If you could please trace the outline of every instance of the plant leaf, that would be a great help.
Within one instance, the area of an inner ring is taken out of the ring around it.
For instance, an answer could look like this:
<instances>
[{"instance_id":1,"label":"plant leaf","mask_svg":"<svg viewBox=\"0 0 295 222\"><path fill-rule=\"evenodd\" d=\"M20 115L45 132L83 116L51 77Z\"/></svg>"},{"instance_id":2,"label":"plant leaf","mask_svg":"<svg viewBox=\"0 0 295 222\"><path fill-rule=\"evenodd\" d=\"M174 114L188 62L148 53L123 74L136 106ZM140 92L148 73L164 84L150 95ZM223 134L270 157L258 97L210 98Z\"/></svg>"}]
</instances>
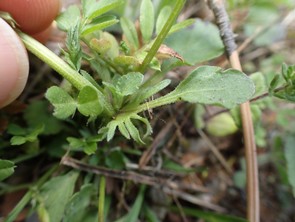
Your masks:
<instances>
[{"instance_id":1,"label":"plant leaf","mask_svg":"<svg viewBox=\"0 0 295 222\"><path fill-rule=\"evenodd\" d=\"M109 15L105 15L107 16L102 16L97 18L90 23L83 27L83 29L81 33L81 36L84 36L88 34L92 33L96 31L101 30L108 27L113 25L119 22L119 20L117 20L115 16Z\"/></svg>"},{"instance_id":2,"label":"plant leaf","mask_svg":"<svg viewBox=\"0 0 295 222\"><path fill-rule=\"evenodd\" d=\"M48 109L49 103L46 101L33 101L28 107L25 111L24 116L24 118L30 128L39 128L41 123L44 127L44 129L42 133L44 135L50 135L59 133L62 129L62 124L60 120L59 120L50 113ZM38 113L38 115L35 114Z\"/></svg>"},{"instance_id":3,"label":"plant leaf","mask_svg":"<svg viewBox=\"0 0 295 222\"><path fill-rule=\"evenodd\" d=\"M92 87L90 86L86 86L84 87L83 87L78 96L78 100L77 98L78 104L78 108L79 112L85 116L95 117L99 115L103 110L103 106L101 105L97 91Z\"/></svg>"},{"instance_id":4,"label":"plant leaf","mask_svg":"<svg viewBox=\"0 0 295 222\"><path fill-rule=\"evenodd\" d=\"M169 35L174 33L180 30L188 27L189 26L193 25L196 21L196 19L189 19L182 21L172 26L168 34Z\"/></svg>"},{"instance_id":5,"label":"plant leaf","mask_svg":"<svg viewBox=\"0 0 295 222\"><path fill-rule=\"evenodd\" d=\"M65 91L59 87L55 86L51 86L47 91L45 95L46 98L51 102L55 109L53 115L61 119L65 119L73 115L75 112L77 105L75 100Z\"/></svg>"},{"instance_id":6,"label":"plant leaf","mask_svg":"<svg viewBox=\"0 0 295 222\"><path fill-rule=\"evenodd\" d=\"M65 31L69 30L72 26L76 24L76 20L80 19L81 15L80 14L80 10L77 5L72 5L68 7L67 10L60 14L56 19L57 24L58 28L64 31Z\"/></svg>"},{"instance_id":7,"label":"plant leaf","mask_svg":"<svg viewBox=\"0 0 295 222\"><path fill-rule=\"evenodd\" d=\"M209 60L221 55L224 51L224 47L219 35L219 31L217 27L210 23L197 19L194 24L190 27L179 31L168 36L166 40L165 39L165 44L179 53L184 60L188 63L193 64L201 63L201 62Z\"/></svg>"},{"instance_id":8,"label":"plant leaf","mask_svg":"<svg viewBox=\"0 0 295 222\"><path fill-rule=\"evenodd\" d=\"M77 180L79 174L75 172L70 172L65 175L52 178L41 187L40 195L41 195L43 202L44 206L47 211L50 218L50 221L61 221L62 217L63 217L66 206L72 195L74 190L76 180Z\"/></svg>"},{"instance_id":9,"label":"plant leaf","mask_svg":"<svg viewBox=\"0 0 295 222\"><path fill-rule=\"evenodd\" d=\"M155 18L154 8L153 4L151 0L143 0L141 4L140 11L140 19L139 17L140 23L140 27L144 42L144 43L148 43L151 39L153 34L154 26L154 16Z\"/></svg>"},{"instance_id":10,"label":"plant leaf","mask_svg":"<svg viewBox=\"0 0 295 222\"><path fill-rule=\"evenodd\" d=\"M246 220L246 219L228 215L220 214L212 212L208 212L194 209L185 207L183 207L182 210L185 215L192 216L199 219L203 219L207 222L246 222L249 220ZM179 212L179 209L176 207L171 207L170 209L174 212Z\"/></svg>"},{"instance_id":11,"label":"plant leaf","mask_svg":"<svg viewBox=\"0 0 295 222\"><path fill-rule=\"evenodd\" d=\"M145 190L146 186L145 185L141 185L140 188L140 190L134 203L128 214L124 216L115 222L137 222L140 212L143 203Z\"/></svg>"},{"instance_id":12,"label":"plant leaf","mask_svg":"<svg viewBox=\"0 0 295 222\"><path fill-rule=\"evenodd\" d=\"M171 12L172 12L172 10L171 6L166 6L162 8L157 18L156 25L156 34L159 34L166 22L169 17Z\"/></svg>"},{"instance_id":13,"label":"plant leaf","mask_svg":"<svg viewBox=\"0 0 295 222\"><path fill-rule=\"evenodd\" d=\"M168 86L171 82L171 80L170 79L166 79L158 83L155 84L157 85L150 86L139 91L139 93L136 97L136 101L138 102L142 102L146 99L149 98L157 93Z\"/></svg>"},{"instance_id":14,"label":"plant leaf","mask_svg":"<svg viewBox=\"0 0 295 222\"><path fill-rule=\"evenodd\" d=\"M10 176L10 175L14 173L14 169L15 167L13 162L12 161L0 159L0 181L1 181L5 179Z\"/></svg>"},{"instance_id":15,"label":"plant leaf","mask_svg":"<svg viewBox=\"0 0 295 222\"><path fill-rule=\"evenodd\" d=\"M134 23L132 21L125 17L121 17L120 21L121 25L124 35L125 36L129 47L138 48L139 48L139 42L138 37Z\"/></svg>"},{"instance_id":16,"label":"plant leaf","mask_svg":"<svg viewBox=\"0 0 295 222\"><path fill-rule=\"evenodd\" d=\"M93 0L89 1L90 0L85 0L81 3L83 4L83 8L84 16L90 20L111 10L121 5L124 1L120 0L101 0L97 2L98 1ZM90 3L91 5L88 4Z\"/></svg>"},{"instance_id":17,"label":"plant leaf","mask_svg":"<svg viewBox=\"0 0 295 222\"><path fill-rule=\"evenodd\" d=\"M130 73L129 73L120 77L116 82L115 86L118 91L124 96L130 95L137 91L138 90L140 85L142 84L144 76L141 73L137 72L132 72Z\"/></svg>"},{"instance_id":18,"label":"plant leaf","mask_svg":"<svg viewBox=\"0 0 295 222\"><path fill-rule=\"evenodd\" d=\"M74 194L71 198L67 205L65 210L65 214L63 220L63 222L80 222L84 220L88 212L88 208L90 203L91 203L91 197L94 191L94 188L92 184L86 184L81 187L80 191Z\"/></svg>"},{"instance_id":19,"label":"plant leaf","mask_svg":"<svg viewBox=\"0 0 295 222\"><path fill-rule=\"evenodd\" d=\"M288 135L285 142L285 157L287 165L287 169L288 177L289 182L292 187L293 193L294 198L295 196L295 173L294 175L295 169L295 146L294 148L295 140L295 136L293 135Z\"/></svg>"},{"instance_id":20,"label":"plant leaf","mask_svg":"<svg viewBox=\"0 0 295 222\"><path fill-rule=\"evenodd\" d=\"M243 73L237 70L230 69L223 71L219 67L207 66L201 66L195 70L185 79L177 86L175 90L163 97L175 97L175 102L178 98L192 103L215 104L223 106L227 108L233 108L235 105L240 104L250 99L255 92L255 88L253 83L250 78Z\"/></svg>"}]
</instances>

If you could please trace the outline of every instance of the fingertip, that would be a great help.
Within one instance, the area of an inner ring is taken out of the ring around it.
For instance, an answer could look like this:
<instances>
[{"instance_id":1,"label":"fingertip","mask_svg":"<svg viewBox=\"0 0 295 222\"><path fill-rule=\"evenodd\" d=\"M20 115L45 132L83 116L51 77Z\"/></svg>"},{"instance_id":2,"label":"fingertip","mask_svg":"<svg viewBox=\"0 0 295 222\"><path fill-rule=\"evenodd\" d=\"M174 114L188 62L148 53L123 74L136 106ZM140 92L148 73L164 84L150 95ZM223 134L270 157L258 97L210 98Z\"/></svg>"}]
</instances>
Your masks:
<instances>
[{"instance_id":1,"label":"fingertip","mask_svg":"<svg viewBox=\"0 0 295 222\"><path fill-rule=\"evenodd\" d=\"M29 69L29 65L27 53L24 46L18 36L4 20L0 19L0 81L0 108L6 106L14 100L20 95L24 88L27 80Z\"/></svg>"},{"instance_id":2,"label":"fingertip","mask_svg":"<svg viewBox=\"0 0 295 222\"><path fill-rule=\"evenodd\" d=\"M17 22L22 30L23 31L29 34L35 34L40 32L44 30L49 27L52 22L55 18L59 12L60 8L60 0L25 0L27 1L21 0L0 0L0 10L5 11L10 13Z\"/></svg>"}]
</instances>

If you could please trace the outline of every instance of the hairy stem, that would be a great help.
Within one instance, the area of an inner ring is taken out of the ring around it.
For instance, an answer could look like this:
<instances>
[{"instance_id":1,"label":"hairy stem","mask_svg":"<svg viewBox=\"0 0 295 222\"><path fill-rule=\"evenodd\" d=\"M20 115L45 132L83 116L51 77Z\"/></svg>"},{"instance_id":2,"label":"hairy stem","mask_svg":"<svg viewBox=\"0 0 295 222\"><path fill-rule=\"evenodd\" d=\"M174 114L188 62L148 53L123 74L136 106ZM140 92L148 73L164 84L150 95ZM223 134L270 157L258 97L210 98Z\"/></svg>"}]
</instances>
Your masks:
<instances>
[{"instance_id":1,"label":"hairy stem","mask_svg":"<svg viewBox=\"0 0 295 222\"><path fill-rule=\"evenodd\" d=\"M51 51L46 47L31 37L26 34L19 32L18 34L24 43L27 49L36 56L47 64L58 73L70 82L73 86L79 90L81 90L84 86L88 85L92 84L88 81L75 70L73 69L65 62L59 57Z\"/></svg>"},{"instance_id":2,"label":"hairy stem","mask_svg":"<svg viewBox=\"0 0 295 222\"><path fill-rule=\"evenodd\" d=\"M29 51L40 59L48 65L67 80L76 88L79 90L86 86L94 86L78 72L70 67L70 66L59 57L51 51L46 47L31 37L22 32L18 32L18 34ZM107 101L105 97L101 91L97 90L97 92L100 98L101 99L106 111L109 116L113 116L115 112L111 104Z\"/></svg>"}]
</instances>

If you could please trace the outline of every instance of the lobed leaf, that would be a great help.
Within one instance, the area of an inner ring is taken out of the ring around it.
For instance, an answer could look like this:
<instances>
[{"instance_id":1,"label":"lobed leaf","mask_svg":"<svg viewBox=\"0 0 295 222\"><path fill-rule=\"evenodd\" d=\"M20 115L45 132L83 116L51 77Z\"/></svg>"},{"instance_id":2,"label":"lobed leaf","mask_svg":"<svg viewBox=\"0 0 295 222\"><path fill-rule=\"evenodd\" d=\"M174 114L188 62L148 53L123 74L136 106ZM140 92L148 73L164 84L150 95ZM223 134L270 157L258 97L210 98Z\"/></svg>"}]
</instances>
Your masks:
<instances>
[{"instance_id":1,"label":"lobed leaf","mask_svg":"<svg viewBox=\"0 0 295 222\"><path fill-rule=\"evenodd\" d=\"M65 119L73 115L75 112L77 105L76 101L65 91L59 87L55 86L51 86L47 91L45 95L46 98L51 102L55 109L53 115L61 119Z\"/></svg>"},{"instance_id":2,"label":"lobed leaf","mask_svg":"<svg viewBox=\"0 0 295 222\"><path fill-rule=\"evenodd\" d=\"M155 15L154 8L153 4L151 0L143 0L141 4L140 11L140 19L139 17L140 23L140 28L144 43L148 43L151 39L153 34L154 26L154 20Z\"/></svg>"},{"instance_id":3,"label":"lobed leaf","mask_svg":"<svg viewBox=\"0 0 295 222\"><path fill-rule=\"evenodd\" d=\"M142 84L144 76L141 73L137 72L133 72L122 76L117 80L115 86L118 91L124 96L130 95L134 93L138 90L140 85Z\"/></svg>"},{"instance_id":4,"label":"lobed leaf","mask_svg":"<svg viewBox=\"0 0 295 222\"><path fill-rule=\"evenodd\" d=\"M85 116L95 117L99 115L103 110L103 106L101 105L97 91L93 87L89 86L86 86L82 88L82 89L79 93L77 101L78 103L78 108L79 112Z\"/></svg>"}]
</instances>

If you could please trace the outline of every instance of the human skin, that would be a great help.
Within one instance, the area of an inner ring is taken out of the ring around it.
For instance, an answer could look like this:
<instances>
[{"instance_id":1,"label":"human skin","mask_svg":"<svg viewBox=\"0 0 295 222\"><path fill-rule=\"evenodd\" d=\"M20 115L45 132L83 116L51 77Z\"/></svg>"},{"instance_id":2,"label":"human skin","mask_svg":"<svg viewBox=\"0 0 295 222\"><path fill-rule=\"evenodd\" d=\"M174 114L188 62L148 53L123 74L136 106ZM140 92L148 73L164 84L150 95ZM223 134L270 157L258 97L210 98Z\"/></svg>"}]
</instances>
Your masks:
<instances>
[{"instance_id":1,"label":"human skin","mask_svg":"<svg viewBox=\"0 0 295 222\"><path fill-rule=\"evenodd\" d=\"M1 108L9 104L17 98L23 90L27 81L29 70L28 56L23 44L17 35L5 21L0 18L0 108ZM18 24L20 29L25 32L34 36L42 36L42 38L50 33L49 28L59 11L60 7L60 0L0 0L0 11L8 12L11 14Z\"/></svg>"}]
</instances>

